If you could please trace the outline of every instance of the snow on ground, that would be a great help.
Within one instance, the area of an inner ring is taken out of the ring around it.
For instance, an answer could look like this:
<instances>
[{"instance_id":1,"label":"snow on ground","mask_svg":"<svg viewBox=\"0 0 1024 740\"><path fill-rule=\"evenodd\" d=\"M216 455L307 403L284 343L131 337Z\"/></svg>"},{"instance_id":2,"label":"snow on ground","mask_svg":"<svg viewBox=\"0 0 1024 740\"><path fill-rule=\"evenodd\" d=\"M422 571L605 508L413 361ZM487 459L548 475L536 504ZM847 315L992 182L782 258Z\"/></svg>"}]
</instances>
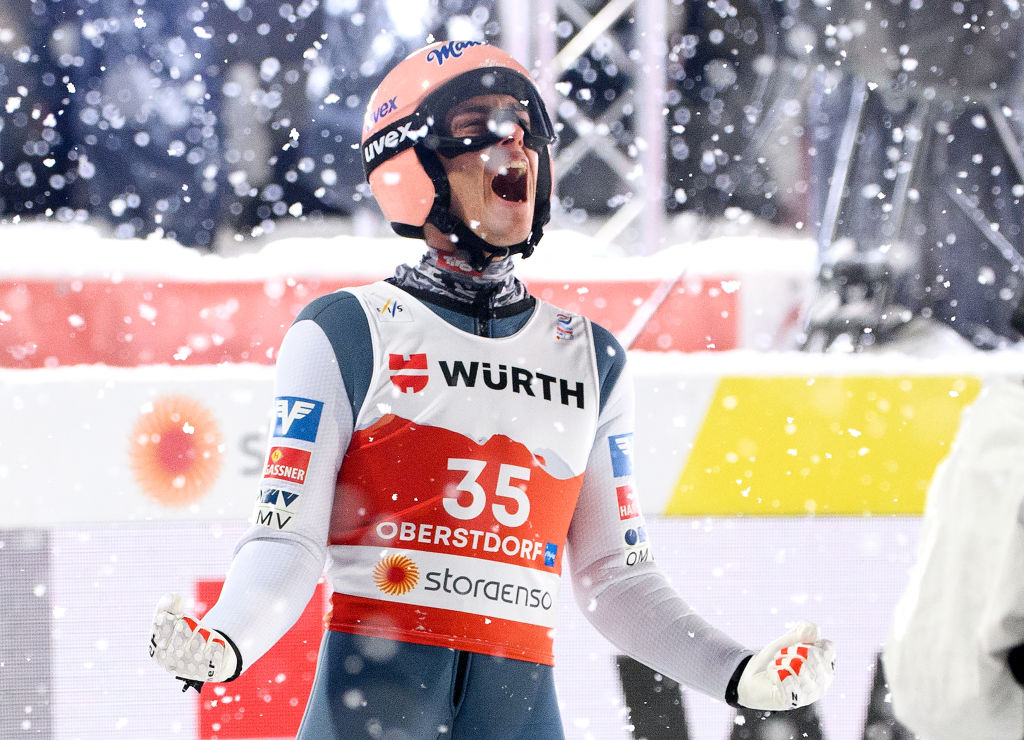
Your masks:
<instances>
[{"instance_id":1,"label":"snow on ground","mask_svg":"<svg viewBox=\"0 0 1024 740\"><path fill-rule=\"evenodd\" d=\"M336 236L322 236L323 229L311 230L312 236L291 235L267 240L257 251L239 250L238 256L224 257L181 246L171 240L111 239L94 226L40 222L0 226L0 279L75 277L162 277L204 281L249 280L287 275L306 276L378 275L391 273L398 262L416 262L425 250L422 241L394 236L364 237L340 233ZM813 242L801 233L752 228L749 233L720 235L697 241L680 238L651 256L630 256L626 250L582 233L563 229L548 232L530 259L517 258L517 272L525 279L559 276L590 280L665 277L687 270L696 274L726 270L814 272L815 249Z\"/></svg>"}]
</instances>

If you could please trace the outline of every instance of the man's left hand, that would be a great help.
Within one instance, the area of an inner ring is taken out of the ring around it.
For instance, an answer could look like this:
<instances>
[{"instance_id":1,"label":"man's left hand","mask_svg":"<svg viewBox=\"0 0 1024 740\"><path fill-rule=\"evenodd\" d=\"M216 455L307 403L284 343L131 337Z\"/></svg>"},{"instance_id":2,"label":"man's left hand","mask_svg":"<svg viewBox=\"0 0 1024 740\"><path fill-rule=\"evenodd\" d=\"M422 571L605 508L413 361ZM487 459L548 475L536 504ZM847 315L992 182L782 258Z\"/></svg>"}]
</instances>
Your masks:
<instances>
[{"instance_id":1,"label":"man's left hand","mask_svg":"<svg viewBox=\"0 0 1024 740\"><path fill-rule=\"evenodd\" d=\"M740 705L752 709L772 711L790 710L810 704L822 697L833 680L835 663L835 648L829 640L821 640L817 626L809 622L799 622L795 627L753 656L744 669L737 686L737 698Z\"/></svg>"}]
</instances>

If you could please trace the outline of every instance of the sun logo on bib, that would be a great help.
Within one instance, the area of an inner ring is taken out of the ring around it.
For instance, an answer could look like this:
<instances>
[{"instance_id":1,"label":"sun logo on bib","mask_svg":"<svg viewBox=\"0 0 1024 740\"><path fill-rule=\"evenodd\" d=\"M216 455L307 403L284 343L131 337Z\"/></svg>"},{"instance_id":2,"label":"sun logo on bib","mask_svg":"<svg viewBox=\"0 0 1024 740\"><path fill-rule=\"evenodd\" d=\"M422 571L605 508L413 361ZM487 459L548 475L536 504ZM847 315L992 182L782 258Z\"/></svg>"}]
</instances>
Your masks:
<instances>
[{"instance_id":1,"label":"sun logo on bib","mask_svg":"<svg viewBox=\"0 0 1024 740\"><path fill-rule=\"evenodd\" d=\"M403 555L392 554L384 558L373 567L373 578L377 587L386 594L393 596L404 595L413 589L419 581L419 571L414 561Z\"/></svg>"}]
</instances>

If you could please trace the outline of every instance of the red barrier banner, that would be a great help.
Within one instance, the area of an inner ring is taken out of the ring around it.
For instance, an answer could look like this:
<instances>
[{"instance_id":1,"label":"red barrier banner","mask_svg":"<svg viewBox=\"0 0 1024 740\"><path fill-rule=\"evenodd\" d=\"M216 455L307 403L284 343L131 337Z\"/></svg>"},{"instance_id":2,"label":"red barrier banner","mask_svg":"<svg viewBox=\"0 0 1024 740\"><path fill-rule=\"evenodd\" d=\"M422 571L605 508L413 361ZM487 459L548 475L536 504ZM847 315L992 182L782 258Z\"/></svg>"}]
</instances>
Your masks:
<instances>
[{"instance_id":1,"label":"red barrier banner","mask_svg":"<svg viewBox=\"0 0 1024 740\"><path fill-rule=\"evenodd\" d=\"M206 685L198 698L198 740L226 740L252 738L294 737L298 730L311 691L321 639L325 628L323 616L326 607L325 584L321 583L300 618L276 645L232 683ZM199 580L195 585L197 603L209 608L218 600L223 580Z\"/></svg>"},{"instance_id":2,"label":"red barrier banner","mask_svg":"<svg viewBox=\"0 0 1024 740\"><path fill-rule=\"evenodd\" d=\"M338 278L199 282L150 278L115 281L100 279L31 279L0 282L0 367L28 369L83 364L102 364L125 367L160 364L179 365L242 363L273 364L283 335L301 309L316 297L358 283ZM721 289L728 277L700 276L672 283L652 279L608 280L526 280L532 294L566 309L586 316L618 336L632 350L687 352L736 349L739 345L738 293Z\"/></svg>"}]
</instances>

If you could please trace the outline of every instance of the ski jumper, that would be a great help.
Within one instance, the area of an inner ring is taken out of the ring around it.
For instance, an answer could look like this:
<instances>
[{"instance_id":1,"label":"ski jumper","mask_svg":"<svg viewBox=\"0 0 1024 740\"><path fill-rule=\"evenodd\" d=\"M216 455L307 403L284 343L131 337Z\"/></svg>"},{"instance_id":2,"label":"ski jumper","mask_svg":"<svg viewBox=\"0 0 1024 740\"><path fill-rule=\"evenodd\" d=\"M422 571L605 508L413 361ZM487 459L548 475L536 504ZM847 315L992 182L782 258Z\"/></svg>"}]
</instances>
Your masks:
<instances>
[{"instance_id":1,"label":"ski jumper","mask_svg":"<svg viewBox=\"0 0 1024 740\"><path fill-rule=\"evenodd\" d=\"M358 737L374 721L416 737L492 737L480 728L496 727L504 709L509 726L536 737L560 737L550 664L558 578L564 563L570 565L574 597L591 623L623 652L686 685L722 700L748 650L700 618L668 583L654 562L632 476L633 392L625 352L606 329L529 296L518 281L502 303L488 287L461 278L446 296L423 290L417 281L437 270L436 253L415 268L401 268L393 280L345 290L315 300L296 318L279 351L275 389L275 422L251 528L240 541L220 599L203 620L235 641L247 666L269 649L300 616L326 564L332 594L329 624L301 737ZM397 697L418 697L414 708ZM537 713L523 711L524 696Z\"/></svg>"}]
</instances>

